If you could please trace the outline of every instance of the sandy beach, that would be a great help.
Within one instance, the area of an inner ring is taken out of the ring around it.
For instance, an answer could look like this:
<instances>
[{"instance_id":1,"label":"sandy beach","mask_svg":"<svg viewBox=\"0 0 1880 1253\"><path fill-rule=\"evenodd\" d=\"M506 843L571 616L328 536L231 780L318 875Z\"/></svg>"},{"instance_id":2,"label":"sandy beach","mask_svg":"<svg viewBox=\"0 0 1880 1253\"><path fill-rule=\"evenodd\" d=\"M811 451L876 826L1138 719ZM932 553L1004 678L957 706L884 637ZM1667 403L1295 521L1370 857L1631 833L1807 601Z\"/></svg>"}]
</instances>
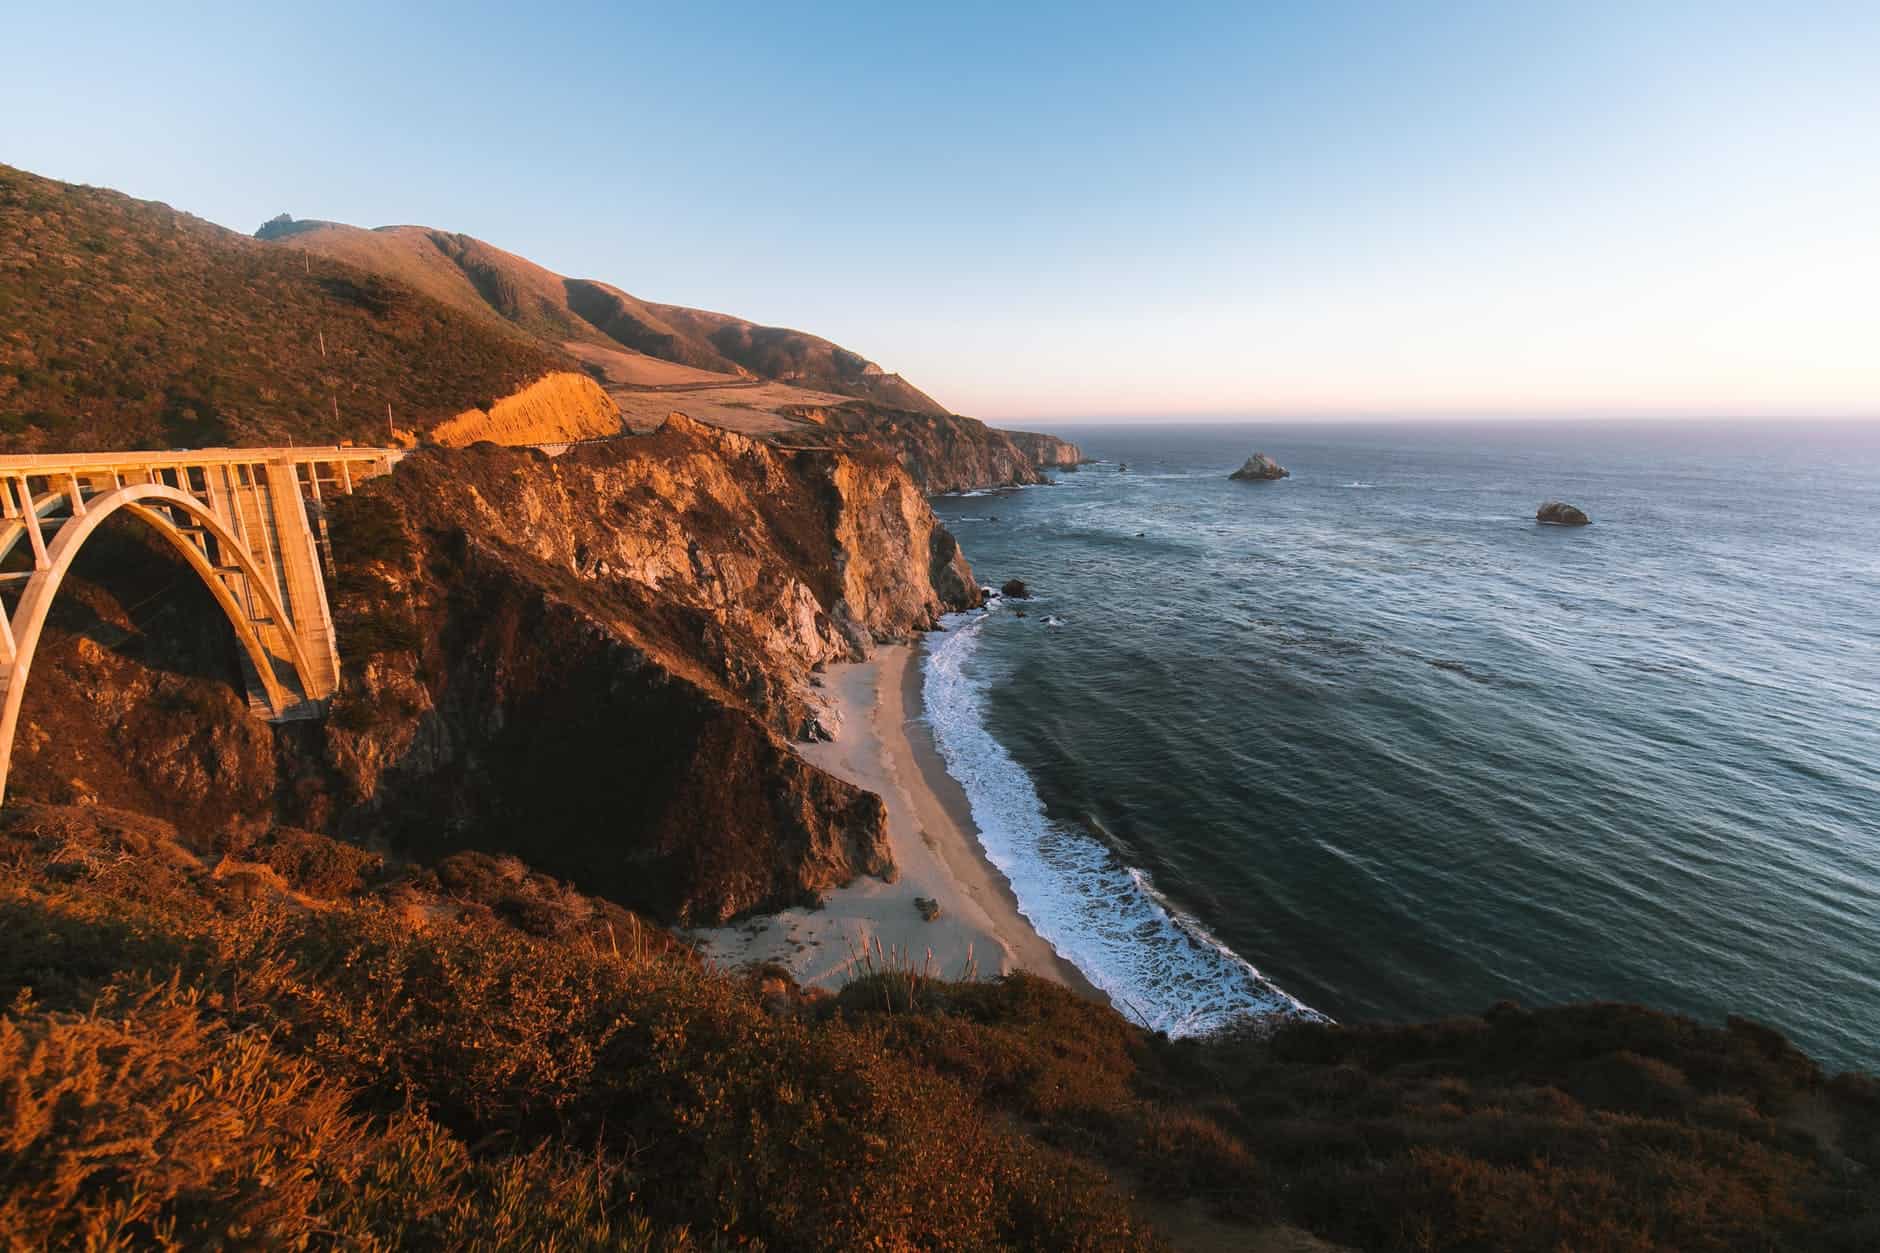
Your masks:
<instances>
[{"instance_id":1,"label":"sandy beach","mask_svg":"<svg viewBox=\"0 0 1880 1253\"><path fill-rule=\"evenodd\" d=\"M891 884L867 876L828 894L821 910L796 909L690 934L702 953L728 967L772 961L790 970L799 983L837 989L848 979L853 956L878 942L883 950L905 953L917 969L930 963L936 974L955 978L975 969L981 977L1021 970L1057 980L1099 1000L1102 994L1030 928L1002 874L983 857L965 794L947 773L920 715L921 687L918 645L881 646L869 661L832 667L825 677L825 694L841 719L834 741L796 746L805 759L834 775L881 795L887 807L890 839L900 877ZM940 916L927 922L914 903L919 896L939 902Z\"/></svg>"}]
</instances>

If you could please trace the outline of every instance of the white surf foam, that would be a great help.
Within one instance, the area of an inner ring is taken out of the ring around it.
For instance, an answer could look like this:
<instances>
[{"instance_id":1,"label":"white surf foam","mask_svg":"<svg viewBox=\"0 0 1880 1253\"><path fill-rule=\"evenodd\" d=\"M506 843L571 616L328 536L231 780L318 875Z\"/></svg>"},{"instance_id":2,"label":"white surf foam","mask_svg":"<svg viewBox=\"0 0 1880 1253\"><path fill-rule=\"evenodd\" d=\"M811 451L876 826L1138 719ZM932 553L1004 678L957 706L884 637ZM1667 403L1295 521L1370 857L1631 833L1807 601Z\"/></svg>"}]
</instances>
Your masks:
<instances>
[{"instance_id":1,"label":"white surf foam","mask_svg":"<svg viewBox=\"0 0 1880 1253\"><path fill-rule=\"evenodd\" d=\"M931 637L924 663L926 716L946 767L966 792L987 858L1008 878L1024 915L1037 932L1131 1017L1173 1036L1196 1035L1251 1019L1324 1018L1282 990L1160 895L1145 872L1123 863L1109 848L1088 834L1049 819L1028 774L988 732L982 715L983 688L966 670L993 609L948 616L945 636Z\"/></svg>"}]
</instances>

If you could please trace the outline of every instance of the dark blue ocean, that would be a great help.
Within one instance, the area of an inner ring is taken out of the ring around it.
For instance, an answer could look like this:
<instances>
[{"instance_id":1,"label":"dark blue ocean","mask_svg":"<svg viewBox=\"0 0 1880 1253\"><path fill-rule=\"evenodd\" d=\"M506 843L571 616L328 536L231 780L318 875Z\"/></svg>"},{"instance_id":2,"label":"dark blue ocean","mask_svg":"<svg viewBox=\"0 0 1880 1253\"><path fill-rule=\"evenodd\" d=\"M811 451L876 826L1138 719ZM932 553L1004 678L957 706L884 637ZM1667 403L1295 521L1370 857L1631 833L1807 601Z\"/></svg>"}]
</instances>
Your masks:
<instances>
[{"instance_id":1,"label":"dark blue ocean","mask_svg":"<svg viewBox=\"0 0 1880 1253\"><path fill-rule=\"evenodd\" d=\"M1042 487L936 501L986 584L1022 577L1037 596L954 618L927 646L925 689L936 740L1029 918L1128 1012L1177 1033L1205 1030L1244 1014L1319 1013L1341 1020L1413 1020L1484 1009L1495 1001L1631 1000L1717 1022L1734 1012L1778 1026L1829 1066L1880 1068L1880 427L1830 424L1424 424L1061 427L1101 462ZM1231 483L1226 475L1257 449L1292 469L1281 483ZM1535 506L1554 497L1583 506L1595 524L1575 530L1535 525Z\"/></svg>"}]
</instances>

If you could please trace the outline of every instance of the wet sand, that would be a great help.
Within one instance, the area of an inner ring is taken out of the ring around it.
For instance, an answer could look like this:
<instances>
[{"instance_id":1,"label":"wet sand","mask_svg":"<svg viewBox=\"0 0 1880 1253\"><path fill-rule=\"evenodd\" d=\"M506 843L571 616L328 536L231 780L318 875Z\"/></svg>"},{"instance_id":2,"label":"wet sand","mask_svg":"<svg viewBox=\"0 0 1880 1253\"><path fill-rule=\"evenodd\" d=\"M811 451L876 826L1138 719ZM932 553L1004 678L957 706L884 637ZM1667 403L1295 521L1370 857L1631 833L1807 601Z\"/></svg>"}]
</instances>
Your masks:
<instances>
[{"instance_id":1,"label":"wet sand","mask_svg":"<svg viewBox=\"0 0 1880 1253\"><path fill-rule=\"evenodd\" d=\"M881 646L869 661L829 668L824 693L841 719L838 734L832 742L796 745L798 752L818 767L881 796L888 810L889 836L900 877L892 884L867 877L829 893L821 910L796 909L690 934L702 953L728 967L772 961L790 970L798 982L837 989L850 978L856 955L876 945L916 968L954 979L971 972L986 976L1021 970L1062 982L1097 1000L1103 996L1027 924L1005 878L983 857L965 793L946 771L921 715L920 645ZM942 911L932 922L924 920L914 902L917 897L932 898Z\"/></svg>"}]
</instances>

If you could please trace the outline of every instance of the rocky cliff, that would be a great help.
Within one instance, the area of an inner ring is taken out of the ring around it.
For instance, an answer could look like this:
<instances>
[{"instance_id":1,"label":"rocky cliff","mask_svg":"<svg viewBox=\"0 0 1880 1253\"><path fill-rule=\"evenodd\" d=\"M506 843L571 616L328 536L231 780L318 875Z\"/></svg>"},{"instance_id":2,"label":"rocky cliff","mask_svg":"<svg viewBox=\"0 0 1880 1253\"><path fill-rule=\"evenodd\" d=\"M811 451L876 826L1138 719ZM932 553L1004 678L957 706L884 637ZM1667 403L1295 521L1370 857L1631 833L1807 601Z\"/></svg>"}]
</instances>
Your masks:
<instances>
[{"instance_id":1,"label":"rocky cliff","mask_svg":"<svg viewBox=\"0 0 1880 1253\"><path fill-rule=\"evenodd\" d=\"M1081 449L1073 443L1052 435L1040 433L1006 430L1000 432L1040 471L1053 469L1074 470L1086 461Z\"/></svg>"},{"instance_id":2,"label":"rocky cliff","mask_svg":"<svg viewBox=\"0 0 1880 1253\"><path fill-rule=\"evenodd\" d=\"M806 424L789 435L789 441L852 448L874 446L890 451L925 493L936 494L986 487L1015 486L1044 482L1046 477L1009 435L975 419L958 415L923 413L864 404L799 408L792 414Z\"/></svg>"},{"instance_id":3,"label":"rocky cliff","mask_svg":"<svg viewBox=\"0 0 1880 1253\"><path fill-rule=\"evenodd\" d=\"M332 503L331 527L340 571L332 596L346 679L326 721L269 728L248 718L230 677L225 628L185 572L147 551L100 557L65 596L28 694L12 789L17 797L119 804L155 814L248 829L279 823L380 841L429 857L465 850L511 853L626 905L673 922L706 922L805 900L858 874L893 875L880 801L803 763L786 739L817 734L824 714L808 681L817 667L925 629L978 596L970 569L905 472L879 452L789 451L675 417L655 435L585 446L559 458L487 445L415 452L394 473Z\"/></svg>"}]
</instances>

